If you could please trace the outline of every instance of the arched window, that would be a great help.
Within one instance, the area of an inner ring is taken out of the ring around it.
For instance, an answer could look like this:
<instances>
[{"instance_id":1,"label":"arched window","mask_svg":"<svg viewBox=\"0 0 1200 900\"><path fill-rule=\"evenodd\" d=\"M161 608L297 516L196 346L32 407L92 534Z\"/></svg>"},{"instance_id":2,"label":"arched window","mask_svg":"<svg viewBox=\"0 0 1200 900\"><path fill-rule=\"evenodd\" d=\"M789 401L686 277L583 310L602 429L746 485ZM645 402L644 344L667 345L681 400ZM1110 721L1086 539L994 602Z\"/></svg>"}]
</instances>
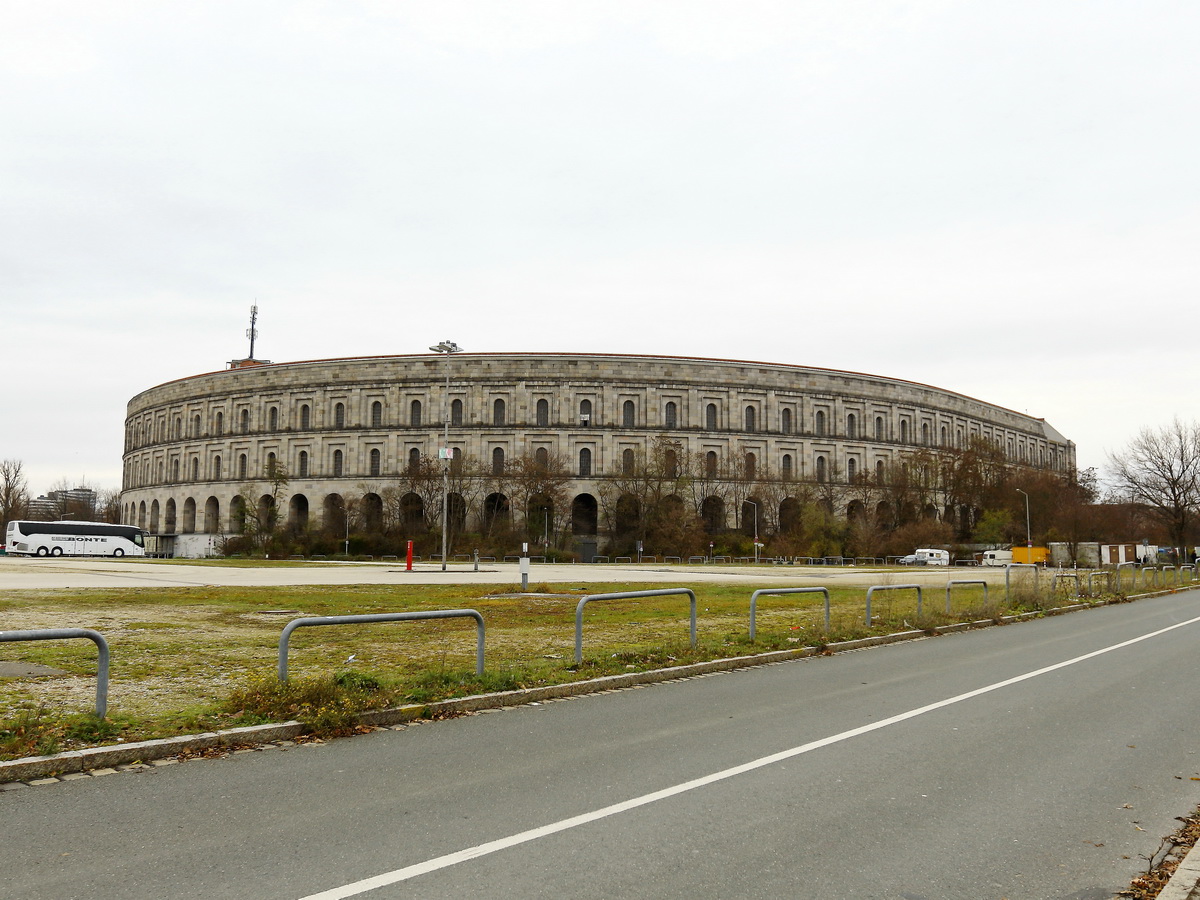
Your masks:
<instances>
[{"instance_id":1,"label":"arched window","mask_svg":"<svg viewBox=\"0 0 1200 900\"><path fill-rule=\"evenodd\" d=\"M410 426L415 427L421 426L422 422L422 404L420 400L414 399L410 405ZM461 406L461 401L457 401L459 402Z\"/></svg>"},{"instance_id":2,"label":"arched window","mask_svg":"<svg viewBox=\"0 0 1200 900\"><path fill-rule=\"evenodd\" d=\"M307 430L311 428L311 407L307 404L303 404L300 409L300 428L303 430Z\"/></svg>"},{"instance_id":3,"label":"arched window","mask_svg":"<svg viewBox=\"0 0 1200 900\"><path fill-rule=\"evenodd\" d=\"M881 441L884 439L884 429L883 418L878 415L875 419L875 439Z\"/></svg>"},{"instance_id":4,"label":"arched window","mask_svg":"<svg viewBox=\"0 0 1200 900\"><path fill-rule=\"evenodd\" d=\"M451 424L455 426L461 426L463 423L463 403L461 399L453 399L451 406Z\"/></svg>"},{"instance_id":5,"label":"arched window","mask_svg":"<svg viewBox=\"0 0 1200 900\"><path fill-rule=\"evenodd\" d=\"M592 473L592 451L588 448L581 448L579 452L579 458L578 473L580 477L590 477Z\"/></svg>"},{"instance_id":6,"label":"arched window","mask_svg":"<svg viewBox=\"0 0 1200 900\"><path fill-rule=\"evenodd\" d=\"M826 461L825 457L820 455L816 457L815 465L816 473L816 478L818 482L823 483L826 481L827 473L826 468Z\"/></svg>"},{"instance_id":7,"label":"arched window","mask_svg":"<svg viewBox=\"0 0 1200 900\"><path fill-rule=\"evenodd\" d=\"M876 463L876 482L881 485L885 483L885 464L883 460L878 460Z\"/></svg>"},{"instance_id":8,"label":"arched window","mask_svg":"<svg viewBox=\"0 0 1200 900\"><path fill-rule=\"evenodd\" d=\"M271 478L275 476L277 471L277 458L275 452L270 452L267 456L266 468L265 470L267 478Z\"/></svg>"},{"instance_id":9,"label":"arched window","mask_svg":"<svg viewBox=\"0 0 1200 900\"><path fill-rule=\"evenodd\" d=\"M190 480L193 482L199 481L199 461L198 457L193 457L191 464L191 476Z\"/></svg>"},{"instance_id":10,"label":"arched window","mask_svg":"<svg viewBox=\"0 0 1200 900\"><path fill-rule=\"evenodd\" d=\"M712 431L717 430L718 422L717 406L711 403L706 406L705 419L706 429Z\"/></svg>"},{"instance_id":11,"label":"arched window","mask_svg":"<svg viewBox=\"0 0 1200 900\"><path fill-rule=\"evenodd\" d=\"M922 445L928 446L930 442L930 431L928 423L922 423L921 428L921 441Z\"/></svg>"},{"instance_id":12,"label":"arched window","mask_svg":"<svg viewBox=\"0 0 1200 900\"><path fill-rule=\"evenodd\" d=\"M846 434L849 439L857 439L857 419L855 414L852 413L847 415L846 424Z\"/></svg>"},{"instance_id":13,"label":"arched window","mask_svg":"<svg viewBox=\"0 0 1200 900\"><path fill-rule=\"evenodd\" d=\"M462 452L460 447L454 447L451 452L450 468L451 474L457 475L461 473L462 467Z\"/></svg>"},{"instance_id":14,"label":"arched window","mask_svg":"<svg viewBox=\"0 0 1200 900\"><path fill-rule=\"evenodd\" d=\"M625 448L622 453L622 474L627 475L633 475L635 467L635 455L633 449Z\"/></svg>"},{"instance_id":15,"label":"arched window","mask_svg":"<svg viewBox=\"0 0 1200 900\"><path fill-rule=\"evenodd\" d=\"M238 477L241 479L246 479L248 474L248 459L247 454L244 453L239 455L238 464Z\"/></svg>"},{"instance_id":16,"label":"arched window","mask_svg":"<svg viewBox=\"0 0 1200 900\"><path fill-rule=\"evenodd\" d=\"M744 414L744 430L748 432L752 432L756 430L756 409L752 406L746 406Z\"/></svg>"},{"instance_id":17,"label":"arched window","mask_svg":"<svg viewBox=\"0 0 1200 900\"><path fill-rule=\"evenodd\" d=\"M223 433L223 420L224 416L222 411L218 411L215 416L214 429L215 436L221 436Z\"/></svg>"},{"instance_id":18,"label":"arched window","mask_svg":"<svg viewBox=\"0 0 1200 900\"><path fill-rule=\"evenodd\" d=\"M947 428L943 425L940 429L940 443L943 447L947 445Z\"/></svg>"},{"instance_id":19,"label":"arched window","mask_svg":"<svg viewBox=\"0 0 1200 900\"><path fill-rule=\"evenodd\" d=\"M180 417L176 417L174 424L174 436L176 440L182 438L182 421Z\"/></svg>"},{"instance_id":20,"label":"arched window","mask_svg":"<svg viewBox=\"0 0 1200 900\"><path fill-rule=\"evenodd\" d=\"M344 463L344 458L342 450L338 449L333 452L333 477L340 477L343 475Z\"/></svg>"},{"instance_id":21,"label":"arched window","mask_svg":"<svg viewBox=\"0 0 1200 900\"><path fill-rule=\"evenodd\" d=\"M309 474L309 455L307 451L301 450L298 455L298 473L299 477L307 477Z\"/></svg>"},{"instance_id":22,"label":"arched window","mask_svg":"<svg viewBox=\"0 0 1200 900\"><path fill-rule=\"evenodd\" d=\"M678 458L675 449L667 449L664 454L664 465L666 477L674 479L679 476Z\"/></svg>"},{"instance_id":23,"label":"arched window","mask_svg":"<svg viewBox=\"0 0 1200 900\"><path fill-rule=\"evenodd\" d=\"M180 463L178 459L174 459L172 463L172 481L177 482L180 480Z\"/></svg>"},{"instance_id":24,"label":"arched window","mask_svg":"<svg viewBox=\"0 0 1200 900\"><path fill-rule=\"evenodd\" d=\"M201 416L197 413L193 419L193 428L192 426L193 437L199 437L201 434Z\"/></svg>"},{"instance_id":25,"label":"arched window","mask_svg":"<svg viewBox=\"0 0 1200 900\"><path fill-rule=\"evenodd\" d=\"M668 401L665 407L664 414L664 427L668 429L675 429L677 426L677 404L673 401Z\"/></svg>"},{"instance_id":26,"label":"arched window","mask_svg":"<svg viewBox=\"0 0 1200 900\"><path fill-rule=\"evenodd\" d=\"M273 431L278 430L278 407L274 406L271 406L268 411L268 430Z\"/></svg>"},{"instance_id":27,"label":"arched window","mask_svg":"<svg viewBox=\"0 0 1200 900\"><path fill-rule=\"evenodd\" d=\"M579 410L580 424L584 426L590 426L592 417L592 403L590 399L584 399L580 401Z\"/></svg>"},{"instance_id":28,"label":"arched window","mask_svg":"<svg viewBox=\"0 0 1200 900\"><path fill-rule=\"evenodd\" d=\"M549 423L549 402L545 399L538 399L536 406L536 424L540 427L548 427Z\"/></svg>"},{"instance_id":29,"label":"arched window","mask_svg":"<svg viewBox=\"0 0 1200 900\"><path fill-rule=\"evenodd\" d=\"M345 407L343 403L340 402L335 405L334 412L334 428L344 428L346 424Z\"/></svg>"},{"instance_id":30,"label":"arched window","mask_svg":"<svg viewBox=\"0 0 1200 900\"><path fill-rule=\"evenodd\" d=\"M631 400L625 400L622 406L622 425L626 428L631 428L635 426L635 416L636 414L634 402Z\"/></svg>"},{"instance_id":31,"label":"arched window","mask_svg":"<svg viewBox=\"0 0 1200 900\"><path fill-rule=\"evenodd\" d=\"M492 475L501 475L504 471L504 452L503 448L497 447L492 450Z\"/></svg>"},{"instance_id":32,"label":"arched window","mask_svg":"<svg viewBox=\"0 0 1200 900\"><path fill-rule=\"evenodd\" d=\"M907 420L902 420L900 424L900 443L908 443L908 424Z\"/></svg>"},{"instance_id":33,"label":"arched window","mask_svg":"<svg viewBox=\"0 0 1200 900\"><path fill-rule=\"evenodd\" d=\"M249 409L243 408L240 412L240 431L243 433L248 433L250 429L249 428L250 418Z\"/></svg>"},{"instance_id":34,"label":"arched window","mask_svg":"<svg viewBox=\"0 0 1200 900\"><path fill-rule=\"evenodd\" d=\"M414 473L419 470L420 464L420 450L414 447L409 450L408 457L408 468L410 473Z\"/></svg>"},{"instance_id":35,"label":"arched window","mask_svg":"<svg viewBox=\"0 0 1200 900\"><path fill-rule=\"evenodd\" d=\"M497 426L501 426L505 425L505 416L506 410L505 401L500 398L496 398L493 404L493 424Z\"/></svg>"},{"instance_id":36,"label":"arched window","mask_svg":"<svg viewBox=\"0 0 1200 900\"><path fill-rule=\"evenodd\" d=\"M373 401L371 407L370 419L371 423L371 427L377 428L382 426L382 417L383 407L381 401Z\"/></svg>"},{"instance_id":37,"label":"arched window","mask_svg":"<svg viewBox=\"0 0 1200 900\"><path fill-rule=\"evenodd\" d=\"M857 475L857 463L855 459L852 458L848 459L846 464L847 482L852 484L855 483Z\"/></svg>"},{"instance_id":38,"label":"arched window","mask_svg":"<svg viewBox=\"0 0 1200 900\"><path fill-rule=\"evenodd\" d=\"M826 419L824 411L818 410L815 414L815 435L824 435L826 428Z\"/></svg>"},{"instance_id":39,"label":"arched window","mask_svg":"<svg viewBox=\"0 0 1200 900\"><path fill-rule=\"evenodd\" d=\"M788 481L792 480L793 474L793 459L791 454L783 454L781 462L781 471L783 480Z\"/></svg>"},{"instance_id":40,"label":"arched window","mask_svg":"<svg viewBox=\"0 0 1200 900\"><path fill-rule=\"evenodd\" d=\"M369 458L369 474L372 476L379 476L381 473L381 453L378 448L374 448L370 451Z\"/></svg>"},{"instance_id":41,"label":"arched window","mask_svg":"<svg viewBox=\"0 0 1200 900\"><path fill-rule=\"evenodd\" d=\"M747 480L754 480L757 476L757 461L755 452L745 453L744 465L745 471L745 476Z\"/></svg>"},{"instance_id":42,"label":"arched window","mask_svg":"<svg viewBox=\"0 0 1200 900\"><path fill-rule=\"evenodd\" d=\"M708 451L705 457L705 477L710 480L717 478L718 462L717 453L714 451Z\"/></svg>"},{"instance_id":43,"label":"arched window","mask_svg":"<svg viewBox=\"0 0 1200 900\"><path fill-rule=\"evenodd\" d=\"M535 452L535 464L537 468L544 470L548 468L549 460L548 450L543 447L539 447Z\"/></svg>"},{"instance_id":44,"label":"arched window","mask_svg":"<svg viewBox=\"0 0 1200 900\"><path fill-rule=\"evenodd\" d=\"M790 408L784 408L781 413L781 431L786 434L792 434L793 426L792 412Z\"/></svg>"},{"instance_id":45,"label":"arched window","mask_svg":"<svg viewBox=\"0 0 1200 900\"><path fill-rule=\"evenodd\" d=\"M214 456L213 467L213 474L214 480L221 480L222 476L222 459L220 455Z\"/></svg>"}]
</instances>

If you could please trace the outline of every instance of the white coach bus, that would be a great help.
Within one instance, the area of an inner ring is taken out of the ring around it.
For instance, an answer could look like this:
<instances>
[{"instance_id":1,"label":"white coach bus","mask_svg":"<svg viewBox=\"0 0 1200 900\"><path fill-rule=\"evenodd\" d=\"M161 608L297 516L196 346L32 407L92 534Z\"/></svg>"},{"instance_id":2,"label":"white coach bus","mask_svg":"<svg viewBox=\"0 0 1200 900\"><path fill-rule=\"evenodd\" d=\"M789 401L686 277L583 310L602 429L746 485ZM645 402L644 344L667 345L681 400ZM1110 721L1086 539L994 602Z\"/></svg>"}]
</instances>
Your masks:
<instances>
[{"instance_id":1,"label":"white coach bus","mask_svg":"<svg viewBox=\"0 0 1200 900\"><path fill-rule=\"evenodd\" d=\"M6 552L12 554L46 556L145 556L145 531L134 526L78 521L41 522L37 521L10 521L6 533Z\"/></svg>"}]
</instances>

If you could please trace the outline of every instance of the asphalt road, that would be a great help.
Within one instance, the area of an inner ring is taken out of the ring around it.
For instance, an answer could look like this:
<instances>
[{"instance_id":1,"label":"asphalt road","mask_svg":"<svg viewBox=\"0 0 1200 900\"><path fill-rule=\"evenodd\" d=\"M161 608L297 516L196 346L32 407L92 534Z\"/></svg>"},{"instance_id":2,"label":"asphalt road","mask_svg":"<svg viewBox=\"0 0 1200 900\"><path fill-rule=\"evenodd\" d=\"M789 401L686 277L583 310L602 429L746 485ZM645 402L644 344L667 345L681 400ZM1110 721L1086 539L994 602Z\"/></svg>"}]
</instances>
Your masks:
<instances>
[{"instance_id":1,"label":"asphalt road","mask_svg":"<svg viewBox=\"0 0 1200 900\"><path fill-rule=\"evenodd\" d=\"M906 898L1108 898L1123 887L1181 815L1200 800L1200 761L1195 740L1200 592L1189 592L1016 625L491 713L284 751L275 750L0 793L2 898L365 898Z\"/></svg>"}]
</instances>

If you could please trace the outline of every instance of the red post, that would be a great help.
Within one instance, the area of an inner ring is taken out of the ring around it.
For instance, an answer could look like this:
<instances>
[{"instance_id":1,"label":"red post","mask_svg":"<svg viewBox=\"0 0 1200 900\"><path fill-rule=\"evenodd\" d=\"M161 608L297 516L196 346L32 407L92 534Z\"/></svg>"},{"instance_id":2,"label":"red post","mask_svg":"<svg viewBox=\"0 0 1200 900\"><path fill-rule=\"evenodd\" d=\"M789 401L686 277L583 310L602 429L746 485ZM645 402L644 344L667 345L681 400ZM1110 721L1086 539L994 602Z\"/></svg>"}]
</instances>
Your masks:
<instances>
[{"instance_id":1,"label":"red post","mask_svg":"<svg viewBox=\"0 0 1200 900\"><path fill-rule=\"evenodd\" d=\"M406 564L406 571L412 571L413 563L413 540L407 541Z\"/></svg>"}]
</instances>

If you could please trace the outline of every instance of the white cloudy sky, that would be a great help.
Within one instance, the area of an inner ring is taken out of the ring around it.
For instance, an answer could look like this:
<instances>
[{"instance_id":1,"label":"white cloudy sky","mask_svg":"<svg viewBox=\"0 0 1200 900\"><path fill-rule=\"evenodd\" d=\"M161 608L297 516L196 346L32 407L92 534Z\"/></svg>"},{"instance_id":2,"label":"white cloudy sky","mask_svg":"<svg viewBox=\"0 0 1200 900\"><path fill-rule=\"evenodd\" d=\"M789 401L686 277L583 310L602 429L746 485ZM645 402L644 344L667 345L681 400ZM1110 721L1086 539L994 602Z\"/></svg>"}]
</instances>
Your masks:
<instances>
[{"instance_id":1,"label":"white cloudy sky","mask_svg":"<svg viewBox=\"0 0 1200 900\"><path fill-rule=\"evenodd\" d=\"M418 352L444 338L473 350L577 350L731 357L852 369L935 384L1045 418L1077 443L1080 466L1099 465L1141 427L1195 416L1198 327L1200 6L1193 1L1013 0L1009 2L497 0L147 3L130 0L0 1L0 458L23 459L35 494L62 478L118 486L125 402L141 389L245 356L248 307L260 306L258 356L275 360Z\"/></svg>"}]
</instances>

